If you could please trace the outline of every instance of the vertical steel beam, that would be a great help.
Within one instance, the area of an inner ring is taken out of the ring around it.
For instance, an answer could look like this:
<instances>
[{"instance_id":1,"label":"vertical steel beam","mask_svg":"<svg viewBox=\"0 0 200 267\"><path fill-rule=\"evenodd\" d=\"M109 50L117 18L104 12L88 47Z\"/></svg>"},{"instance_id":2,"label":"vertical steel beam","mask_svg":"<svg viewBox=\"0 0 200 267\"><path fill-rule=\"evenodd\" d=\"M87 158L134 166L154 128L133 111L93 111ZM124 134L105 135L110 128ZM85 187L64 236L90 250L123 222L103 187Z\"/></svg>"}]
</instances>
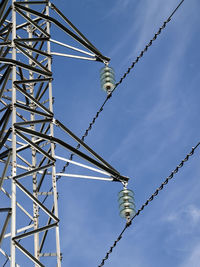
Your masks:
<instances>
[{"instance_id":1,"label":"vertical steel beam","mask_svg":"<svg viewBox=\"0 0 200 267\"><path fill-rule=\"evenodd\" d=\"M33 212L34 224L34 228L36 231L39 227L39 212L37 204L33 202ZM39 234L37 231L34 235L34 256L39 262ZM35 172L32 177L33 187L33 195L37 200L38 195L37 194L37 173ZM28 43L31 48L33 43L32 44L31 38L33 37L32 30L33 32L33 27L31 24L27 26L28 35L28 39L30 39L29 43ZM35 168L36 168L36 149L33 147L31 148L32 152L32 167ZM34 99L34 83L30 83L29 86L30 94ZM34 75L33 71L29 71L29 80L30 80L34 79ZM35 113L31 112L30 115L31 122L35 120ZM29 59L29 65L32 65L33 63L32 59L30 57ZM31 20L31 14L28 12L26 14ZM35 128L34 124L30 126L32 130L35 130ZM34 141L35 143L35 138L33 135L31 139L33 143ZM30 49L29 52L29 54L32 58L32 53ZM25 7L29 7L29 4L27 3ZM29 103L34 106L32 101ZM35 264L35 267L36 267L39 265ZM28 0L24 0L26 1L24 2L28 2Z\"/></svg>"},{"instance_id":2,"label":"vertical steel beam","mask_svg":"<svg viewBox=\"0 0 200 267\"><path fill-rule=\"evenodd\" d=\"M57 188L56 173L56 169L55 164L52 168L52 185L53 189L54 207L54 213L57 218L59 218L58 215L58 205ZM56 243L57 263L57 267L61 267L61 257L60 246L59 227L59 222L55 229L56 231ZM49 81L49 108L52 113L53 113L53 104L52 85L52 81L53 80ZM55 147L54 143L51 143L51 154L54 159L55 157ZM51 47L50 40L48 40L47 43L47 52L50 56L51 52ZM54 135L54 126L52 122L50 124L50 133L53 137ZM51 73L51 67L52 61L51 63L51 58L48 58L48 69ZM47 21L47 32L50 37L50 23L51 22ZM49 8L50 2L49 5L46 6L46 15L49 16Z\"/></svg>"},{"instance_id":3,"label":"vertical steel beam","mask_svg":"<svg viewBox=\"0 0 200 267\"><path fill-rule=\"evenodd\" d=\"M16 122L16 109L15 105L16 101L16 89L14 83L16 80L16 65L13 65L12 70L12 179L11 184L12 182L11 191L12 191L11 196L11 207L12 211L11 220L11 260L10 267L15 267L16 259L16 255L15 251L16 251L15 243L13 240L16 234L16 186L15 182L13 178L17 175L16 160L16 135L14 127L14 125ZM12 60L16 60L16 49L14 41L16 38L16 13L14 5L16 1L17 0L12 0Z\"/></svg>"},{"instance_id":4,"label":"vertical steel beam","mask_svg":"<svg viewBox=\"0 0 200 267\"><path fill-rule=\"evenodd\" d=\"M18 259L24 265L22 253L31 260L35 267L44 266L42 262L42 256L49 256L54 262L54 266L61 267L61 260L58 211L58 201L55 159L55 143L57 143L98 167L118 177L120 174L88 147L65 127L60 127L92 154L98 161L77 150L61 140L54 137L54 130L52 85L50 31L50 23L52 22L70 36L96 54L96 58L106 59L62 14L61 18L73 28L78 35L72 32L50 16L50 1L16 0L4 0L0 5L0 13L3 17L0 21L0 54L2 54L0 71L2 76L0 80L0 105L6 106L1 111L7 108L12 108L2 117L1 123L0 139L2 139L0 146L0 162L5 163L2 175L0 177L0 191L7 195L11 200L11 225L10 233L6 235L10 240L10 251L4 254L10 262L10 267L16 267ZM18 203L28 196L29 206L27 210ZM4 234L8 225L9 217L7 217L0 239L3 247ZM51 195L50 201L44 206L45 199L39 199L42 195ZM40 190L48 188L49 180L51 184L51 194ZM50 237L54 247L48 246L47 231ZM4 182L10 185L9 193L2 186ZM11 22L5 20L11 9L12 18ZM29 236L28 240L20 243L20 239ZM10 171L8 179L4 179L8 169ZM6 9L7 2L11 2L11 8ZM43 238L40 233L42 228L45 232ZM22 212L22 218L18 219L20 215L19 208ZM49 250L50 247L55 251L43 251L43 249ZM30 231L30 225L34 227L34 231ZM49 225L53 219L56 223ZM7 150L1 151L5 145ZM7 138L12 133L11 140ZM8 116L12 113L12 119ZM18 179L23 180L20 184ZM20 231L25 233L19 235ZM21 23L17 27L17 22ZM30 224L27 220L31 219Z\"/></svg>"}]
</instances>

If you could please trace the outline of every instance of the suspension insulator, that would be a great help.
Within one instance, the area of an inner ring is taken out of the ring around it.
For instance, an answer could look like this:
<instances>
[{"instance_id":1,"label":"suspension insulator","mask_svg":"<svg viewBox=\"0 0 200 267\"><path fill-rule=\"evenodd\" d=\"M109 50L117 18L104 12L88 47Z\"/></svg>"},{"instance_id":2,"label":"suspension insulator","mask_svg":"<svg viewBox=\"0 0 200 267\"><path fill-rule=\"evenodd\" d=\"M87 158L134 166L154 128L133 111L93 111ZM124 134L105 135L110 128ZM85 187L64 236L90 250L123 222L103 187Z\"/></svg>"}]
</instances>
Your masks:
<instances>
[{"instance_id":1,"label":"suspension insulator","mask_svg":"<svg viewBox=\"0 0 200 267\"><path fill-rule=\"evenodd\" d=\"M108 93L108 94L112 92L115 87L115 75L114 70L110 67L106 66L102 68L100 72L101 84L102 89Z\"/></svg>"},{"instance_id":2,"label":"suspension insulator","mask_svg":"<svg viewBox=\"0 0 200 267\"><path fill-rule=\"evenodd\" d=\"M135 210L134 195L133 191L126 188L125 188L119 192L118 197L120 213L120 215L122 218L126 218L128 220L132 218L135 214L136 212Z\"/></svg>"}]
</instances>

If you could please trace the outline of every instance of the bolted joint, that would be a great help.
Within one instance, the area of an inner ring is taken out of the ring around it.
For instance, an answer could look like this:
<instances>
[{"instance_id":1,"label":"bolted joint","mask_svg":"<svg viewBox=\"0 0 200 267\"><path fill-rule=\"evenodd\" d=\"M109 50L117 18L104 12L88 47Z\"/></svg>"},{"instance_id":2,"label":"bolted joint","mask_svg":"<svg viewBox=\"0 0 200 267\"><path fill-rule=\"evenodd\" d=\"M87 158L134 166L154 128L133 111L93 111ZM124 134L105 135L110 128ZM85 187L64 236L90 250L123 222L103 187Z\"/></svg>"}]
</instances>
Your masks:
<instances>
[{"instance_id":1,"label":"bolted joint","mask_svg":"<svg viewBox=\"0 0 200 267\"><path fill-rule=\"evenodd\" d=\"M120 176L112 176L114 182L121 182L122 184L126 183L127 184L129 180L129 178L128 177L119 175Z\"/></svg>"}]
</instances>

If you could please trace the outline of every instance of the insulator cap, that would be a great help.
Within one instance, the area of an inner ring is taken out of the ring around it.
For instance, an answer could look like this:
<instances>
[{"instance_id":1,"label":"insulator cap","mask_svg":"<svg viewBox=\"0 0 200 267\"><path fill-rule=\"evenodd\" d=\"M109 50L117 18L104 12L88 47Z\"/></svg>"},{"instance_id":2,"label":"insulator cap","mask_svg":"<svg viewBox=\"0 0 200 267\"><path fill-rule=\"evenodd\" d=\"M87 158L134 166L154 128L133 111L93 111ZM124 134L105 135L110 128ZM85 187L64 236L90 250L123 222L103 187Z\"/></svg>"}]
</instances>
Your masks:
<instances>
[{"instance_id":1,"label":"insulator cap","mask_svg":"<svg viewBox=\"0 0 200 267\"><path fill-rule=\"evenodd\" d=\"M111 93L115 87L115 75L114 70L110 67L106 66L102 68L100 72L101 85L102 89L108 93Z\"/></svg>"},{"instance_id":2,"label":"insulator cap","mask_svg":"<svg viewBox=\"0 0 200 267\"><path fill-rule=\"evenodd\" d=\"M120 215L122 218L126 218L128 220L132 218L135 214L136 213L135 208L134 197L134 193L133 191L126 188L125 188L119 192L118 195L119 207L120 211Z\"/></svg>"}]
</instances>

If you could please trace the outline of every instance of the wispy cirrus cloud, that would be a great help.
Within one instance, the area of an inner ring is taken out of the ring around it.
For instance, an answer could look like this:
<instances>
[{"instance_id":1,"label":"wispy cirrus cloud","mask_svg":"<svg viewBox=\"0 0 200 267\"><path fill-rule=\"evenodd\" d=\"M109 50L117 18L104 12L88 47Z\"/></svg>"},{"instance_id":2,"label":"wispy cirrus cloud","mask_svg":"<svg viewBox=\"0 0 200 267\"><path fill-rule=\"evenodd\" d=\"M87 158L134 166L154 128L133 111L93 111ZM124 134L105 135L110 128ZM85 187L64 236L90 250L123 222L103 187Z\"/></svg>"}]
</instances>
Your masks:
<instances>
[{"instance_id":1,"label":"wispy cirrus cloud","mask_svg":"<svg viewBox=\"0 0 200 267\"><path fill-rule=\"evenodd\" d=\"M200 258L200 243L199 243L195 245L191 250L190 255L178 266L181 267L197 267L199 266Z\"/></svg>"},{"instance_id":2,"label":"wispy cirrus cloud","mask_svg":"<svg viewBox=\"0 0 200 267\"><path fill-rule=\"evenodd\" d=\"M121 155L121 153L126 153L126 150L131 147L130 144L135 140L142 139L147 141L144 142L150 142L153 137L146 132L150 125L155 125L163 121L173 117L181 105L185 105L185 102L177 103L177 100L175 96L176 90L178 87L178 80L181 76L182 68L184 65L184 59L187 52L188 47L191 42L190 27L185 28L185 32L181 35L179 41L174 43L174 47L173 49L166 58L163 54L162 64L162 68L158 70L156 85L159 89L157 92L157 100L154 105L149 112L147 112L143 119L140 123L140 127L133 126L133 127L127 134L125 139L123 139L120 145L113 154L111 158L116 157ZM175 129L171 129L173 133L170 138L173 139L178 138L176 132L180 130L183 126L185 120L181 120L177 122ZM160 150L165 148L166 144L160 145ZM153 11L152 15L155 13ZM141 36L141 40L143 39Z\"/></svg>"},{"instance_id":3,"label":"wispy cirrus cloud","mask_svg":"<svg viewBox=\"0 0 200 267\"><path fill-rule=\"evenodd\" d=\"M200 208L192 204L185 207L185 206L180 209L173 212L169 212L167 216L165 218L166 221L177 226L178 225L179 227L177 227L178 233L183 230L182 228L184 228L184 232L185 231L191 231L191 228L198 226L198 225L200 222ZM183 225L185 226L180 229L180 225L182 225L185 224ZM187 224L187 227L185 227L186 226Z\"/></svg>"},{"instance_id":4,"label":"wispy cirrus cloud","mask_svg":"<svg viewBox=\"0 0 200 267\"><path fill-rule=\"evenodd\" d=\"M144 48L147 42L153 37L154 29L154 25L158 25L161 26L159 23L161 19L164 21L166 18L164 14L168 14L171 6L174 7L173 1L168 2L163 8L163 2L158 2L155 0L151 0L153 1L148 1L144 3L142 2L135 2L135 7L131 11L133 14L133 19L131 24L125 25L124 32L124 36L121 36L120 40L111 52L110 55L111 57L115 57L117 53L119 53L127 44L131 42L134 44L129 47L133 47L128 54L124 59L124 63L131 59L135 55ZM118 15L120 20L121 14L125 12L130 12L129 8L130 0L123 1L119 0L110 12L113 14ZM120 22L123 23L123 20ZM137 39L134 38L137 36ZM123 65L123 63L120 64Z\"/></svg>"}]
</instances>

